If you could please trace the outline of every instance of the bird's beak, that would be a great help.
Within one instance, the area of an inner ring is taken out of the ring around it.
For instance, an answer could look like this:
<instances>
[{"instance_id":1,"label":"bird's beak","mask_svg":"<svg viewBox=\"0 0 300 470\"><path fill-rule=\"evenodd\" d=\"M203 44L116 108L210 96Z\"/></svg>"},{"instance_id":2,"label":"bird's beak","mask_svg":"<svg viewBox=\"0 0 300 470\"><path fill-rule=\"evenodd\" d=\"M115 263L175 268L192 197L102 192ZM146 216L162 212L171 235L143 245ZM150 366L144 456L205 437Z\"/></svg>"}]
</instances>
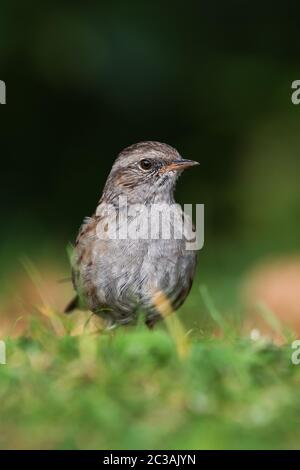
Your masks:
<instances>
[{"instance_id":1,"label":"bird's beak","mask_svg":"<svg viewBox=\"0 0 300 470\"><path fill-rule=\"evenodd\" d=\"M176 160L165 166L161 169L161 172L164 173L170 171L179 171L184 170L191 167L199 165L199 162L198 162L191 160L185 159L181 159L183 160Z\"/></svg>"}]
</instances>

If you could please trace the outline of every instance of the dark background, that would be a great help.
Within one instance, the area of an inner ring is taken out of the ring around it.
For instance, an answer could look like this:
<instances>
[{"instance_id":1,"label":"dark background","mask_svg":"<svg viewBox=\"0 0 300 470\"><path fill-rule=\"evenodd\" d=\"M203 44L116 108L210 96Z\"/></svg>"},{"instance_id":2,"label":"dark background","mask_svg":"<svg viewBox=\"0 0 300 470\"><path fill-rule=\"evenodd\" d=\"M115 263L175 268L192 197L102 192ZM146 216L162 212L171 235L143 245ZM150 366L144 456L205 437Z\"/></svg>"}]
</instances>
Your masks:
<instances>
[{"instance_id":1,"label":"dark background","mask_svg":"<svg viewBox=\"0 0 300 470\"><path fill-rule=\"evenodd\" d=\"M60 262L68 262L65 251L68 241L73 241L83 217L93 212L114 158L122 148L142 140L159 140L175 146L183 156L201 161L201 168L184 174L178 185L177 195L180 202L205 203L206 239L203 261L215 275L218 270L217 251L228 254L223 266L228 272L240 263L231 260L239 253L244 253L245 265L270 252L285 252L297 249L300 234L299 167L300 138L299 134L300 108L291 104L291 82L300 78L299 2L230 1L192 2L144 2L138 1L90 2L1 0L0 25L0 78L7 84L7 104L1 107L1 218L0 270L2 279L6 280L8 271L18 269L20 256L50 255Z\"/></svg>"},{"instance_id":2,"label":"dark background","mask_svg":"<svg viewBox=\"0 0 300 470\"><path fill-rule=\"evenodd\" d=\"M0 364L0 448L23 449L216 449L299 449L300 371L293 363L292 339L300 337L300 203L299 192L300 154L300 107L291 103L291 82L300 79L300 2L292 1L151 1L0 0L0 78L7 84L7 104L0 106L1 166L0 202L1 210L0 254L0 341L7 344L7 365ZM132 143L148 139L163 141L177 148L184 157L200 161L202 165L182 175L177 186L177 201L205 204L205 248L199 252L198 270L191 293L179 312L149 331L141 324L136 327L100 332L95 318L85 311L66 316L61 313L74 294L71 282L57 282L71 276L66 246L74 240L83 218L94 211L110 168L119 151Z\"/></svg>"}]
</instances>

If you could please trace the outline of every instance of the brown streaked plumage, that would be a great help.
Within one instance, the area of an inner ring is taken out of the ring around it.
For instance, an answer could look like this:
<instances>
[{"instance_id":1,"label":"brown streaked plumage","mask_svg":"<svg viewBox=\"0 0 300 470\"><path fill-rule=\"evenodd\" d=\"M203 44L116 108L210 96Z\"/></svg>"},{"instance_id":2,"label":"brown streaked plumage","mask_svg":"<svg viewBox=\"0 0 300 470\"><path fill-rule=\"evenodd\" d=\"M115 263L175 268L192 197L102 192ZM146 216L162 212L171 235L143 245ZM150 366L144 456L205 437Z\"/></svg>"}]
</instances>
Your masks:
<instances>
[{"instance_id":1,"label":"brown streaked plumage","mask_svg":"<svg viewBox=\"0 0 300 470\"><path fill-rule=\"evenodd\" d=\"M191 288L196 265L196 252L186 250L186 239L164 239L163 237L142 239L112 239L109 230L113 223L112 214L107 211L108 205L117 211L117 230L120 230L122 217L126 214L128 224L135 222L138 216L143 221L149 221L149 209L155 204L164 204L168 207L175 205L174 192L176 181L181 171L198 163L190 160L184 160L175 149L166 144L149 141L132 145L123 150L117 158L109 175L96 211L92 217L85 220L80 230L76 241L73 259L73 283L77 293L77 298L68 305L66 313L79 306L86 308L106 319L109 325L136 323L138 310L144 311L146 324L151 328L163 315L157 303L157 298L167 298L175 311L183 303ZM126 199L126 211L139 205L139 212L133 216L125 212L125 205L120 204L120 198ZM182 209L176 206L181 219L183 215ZM172 231L176 230L173 221Z\"/></svg>"}]
</instances>

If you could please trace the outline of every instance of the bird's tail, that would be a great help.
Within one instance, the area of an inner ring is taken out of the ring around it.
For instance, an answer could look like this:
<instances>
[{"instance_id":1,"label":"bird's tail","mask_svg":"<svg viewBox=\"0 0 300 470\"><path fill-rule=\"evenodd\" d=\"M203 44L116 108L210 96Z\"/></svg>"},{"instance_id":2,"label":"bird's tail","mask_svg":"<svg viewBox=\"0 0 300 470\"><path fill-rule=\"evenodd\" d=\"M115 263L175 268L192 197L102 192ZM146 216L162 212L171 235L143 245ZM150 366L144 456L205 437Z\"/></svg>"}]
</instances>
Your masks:
<instances>
[{"instance_id":1,"label":"bird's tail","mask_svg":"<svg viewBox=\"0 0 300 470\"><path fill-rule=\"evenodd\" d=\"M72 312L74 310L78 308L79 308L79 297L77 296L75 296L67 305L64 311L64 313L68 314Z\"/></svg>"}]
</instances>

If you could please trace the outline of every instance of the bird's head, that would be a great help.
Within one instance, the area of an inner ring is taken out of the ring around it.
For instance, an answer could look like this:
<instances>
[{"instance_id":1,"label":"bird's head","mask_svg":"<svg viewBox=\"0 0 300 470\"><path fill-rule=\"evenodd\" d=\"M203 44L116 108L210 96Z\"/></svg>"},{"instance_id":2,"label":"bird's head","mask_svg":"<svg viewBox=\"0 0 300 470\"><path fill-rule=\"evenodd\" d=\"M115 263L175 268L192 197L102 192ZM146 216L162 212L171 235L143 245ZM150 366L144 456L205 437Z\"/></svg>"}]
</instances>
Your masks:
<instances>
[{"instance_id":1,"label":"bird's head","mask_svg":"<svg viewBox=\"0 0 300 470\"><path fill-rule=\"evenodd\" d=\"M103 196L107 202L119 196L127 196L130 203L143 203L147 201L160 200L168 200L173 194L175 186L176 180L183 170L198 165L199 163L191 160L183 159L177 151L177 150L166 144L152 141L138 143L124 149L118 156L113 166L105 187Z\"/></svg>"}]
</instances>

